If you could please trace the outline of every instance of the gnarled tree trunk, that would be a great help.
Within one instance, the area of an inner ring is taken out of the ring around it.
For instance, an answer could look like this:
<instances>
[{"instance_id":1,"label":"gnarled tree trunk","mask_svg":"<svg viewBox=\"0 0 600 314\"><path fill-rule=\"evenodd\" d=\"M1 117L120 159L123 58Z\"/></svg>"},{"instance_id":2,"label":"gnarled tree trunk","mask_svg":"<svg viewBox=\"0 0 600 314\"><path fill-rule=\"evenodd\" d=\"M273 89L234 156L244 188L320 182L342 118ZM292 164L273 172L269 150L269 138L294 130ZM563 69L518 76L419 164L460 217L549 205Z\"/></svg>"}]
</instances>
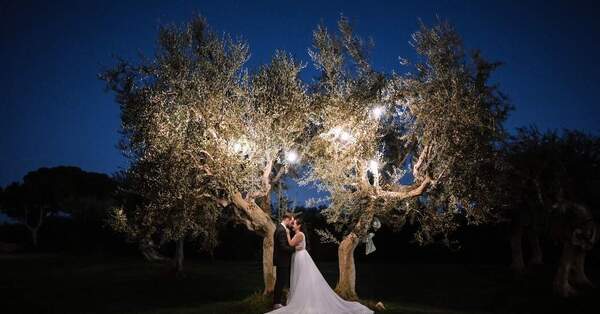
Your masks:
<instances>
[{"instance_id":1,"label":"gnarled tree trunk","mask_svg":"<svg viewBox=\"0 0 600 314\"><path fill-rule=\"evenodd\" d=\"M338 248L339 276L335 291L343 298L347 300L357 300L358 296L356 292L356 272L354 258L354 252L359 242L359 238L355 233L350 233L343 239Z\"/></svg>"},{"instance_id":2,"label":"gnarled tree trunk","mask_svg":"<svg viewBox=\"0 0 600 314\"><path fill-rule=\"evenodd\" d=\"M263 238L262 255L263 275L264 285L264 289L263 294L265 295L272 294L274 290L275 280L275 273L273 263L274 242L273 237L275 229L275 225L274 224L272 230L270 226L266 226L266 234ZM263 211L267 214L271 212L271 208L270 203L271 201L269 192L266 197L260 198L258 204Z\"/></svg>"},{"instance_id":3,"label":"gnarled tree trunk","mask_svg":"<svg viewBox=\"0 0 600 314\"><path fill-rule=\"evenodd\" d=\"M238 222L245 225L248 230L253 231L257 234L263 237L263 271L264 289L263 294L269 294L273 293L275 281L275 275L273 263L273 252L274 246L273 237L275 230L275 224L272 220L269 213L265 211L252 200L244 199L239 192L233 194L232 201L235 206L236 218Z\"/></svg>"},{"instance_id":4,"label":"gnarled tree trunk","mask_svg":"<svg viewBox=\"0 0 600 314\"><path fill-rule=\"evenodd\" d=\"M264 289L263 294L265 295L272 294L274 290L275 280L275 273L273 263L273 257L274 245L273 236L275 229L274 225L272 228L263 239L263 262L262 260L263 267L263 271Z\"/></svg>"},{"instance_id":5,"label":"gnarled tree trunk","mask_svg":"<svg viewBox=\"0 0 600 314\"><path fill-rule=\"evenodd\" d=\"M341 297L347 300L358 300L358 296L356 292L356 271L354 257L354 252L362 237L366 235L374 217L375 203L375 199L368 199L364 213L352 231L343 239L338 248L339 278L335 290Z\"/></svg>"},{"instance_id":6,"label":"gnarled tree trunk","mask_svg":"<svg viewBox=\"0 0 600 314\"><path fill-rule=\"evenodd\" d=\"M339 278L335 290L341 297L347 300L358 300L358 296L356 292L356 271L354 257L354 252L361 239L366 236L375 216L376 208L379 197L388 197L398 199L404 199L421 195L425 189L432 181L427 175L423 181L407 188L390 191L384 191L379 189L377 179L374 182L376 188L375 195L357 201L364 202L364 210L353 230L343 239L338 248ZM368 187L363 189L369 190L366 171L361 172L363 185Z\"/></svg>"}]
</instances>

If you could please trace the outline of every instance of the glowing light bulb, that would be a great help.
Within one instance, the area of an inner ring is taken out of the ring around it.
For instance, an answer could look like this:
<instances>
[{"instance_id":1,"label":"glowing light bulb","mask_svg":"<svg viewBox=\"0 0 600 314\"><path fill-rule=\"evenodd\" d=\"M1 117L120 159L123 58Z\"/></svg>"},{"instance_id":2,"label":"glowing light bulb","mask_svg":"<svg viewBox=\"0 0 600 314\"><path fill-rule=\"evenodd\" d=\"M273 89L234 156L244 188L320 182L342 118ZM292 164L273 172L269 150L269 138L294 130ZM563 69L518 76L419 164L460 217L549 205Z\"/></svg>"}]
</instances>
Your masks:
<instances>
[{"instance_id":1,"label":"glowing light bulb","mask_svg":"<svg viewBox=\"0 0 600 314\"><path fill-rule=\"evenodd\" d=\"M345 131L341 131L340 135L339 136L341 141L345 142L349 142L353 139L352 138L351 134Z\"/></svg>"},{"instance_id":2,"label":"glowing light bulb","mask_svg":"<svg viewBox=\"0 0 600 314\"><path fill-rule=\"evenodd\" d=\"M327 132L320 135L322 137L328 140L338 144L339 146L344 147L347 145L352 144L355 140L354 136L349 132L340 127L334 127Z\"/></svg>"},{"instance_id":3,"label":"glowing light bulb","mask_svg":"<svg viewBox=\"0 0 600 314\"><path fill-rule=\"evenodd\" d=\"M373 108L371 112L371 116L376 119L380 119L384 114L385 112L385 108L382 106L377 106Z\"/></svg>"},{"instance_id":4,"label":"glowing light bulb","mask_svg":"<svg viewBox=\"0 0 600 314\"><path fill-rule=\"evenodd\" d=\"M238 139L234 141L233 141L229 144L229 148L231 152L231 153L239 155L245 156L250 154L252 149L251 143L248 140L244 139Z\"/></svg>"},{"instance_id":5,"label":"glowing light bulb","mask_svg":"<svg viewBox=\"0 0 600 314\"><path fill-rule=\"evenodd\" d=\"M237 142L233 144L233 151L236 153L240 153L242 151L242 147L241 143Z\"/></svg>"},{"instance_id":6,"label":"glowing light bulb","mask_svg":"<svg viewBox=\"0 0 600 314\"><path fill-rule=\"evenodd\" d=\"M370 160L368 164L368 170L372 172L373 174L377 174L378 172L379 165L378 161L374 160Z\"/></svg>"},{"instance_id":7,"label":"glowing light bulb","mask_svg":"<svg viewBox=\"0 0 600 314\"><path fill-rule=\"evenodd\" d=\"M289 163L296 163L299 159L298 153L292 150L291 151L287 151L285 155L286 159Z\"/></svg>"}]
</instances>

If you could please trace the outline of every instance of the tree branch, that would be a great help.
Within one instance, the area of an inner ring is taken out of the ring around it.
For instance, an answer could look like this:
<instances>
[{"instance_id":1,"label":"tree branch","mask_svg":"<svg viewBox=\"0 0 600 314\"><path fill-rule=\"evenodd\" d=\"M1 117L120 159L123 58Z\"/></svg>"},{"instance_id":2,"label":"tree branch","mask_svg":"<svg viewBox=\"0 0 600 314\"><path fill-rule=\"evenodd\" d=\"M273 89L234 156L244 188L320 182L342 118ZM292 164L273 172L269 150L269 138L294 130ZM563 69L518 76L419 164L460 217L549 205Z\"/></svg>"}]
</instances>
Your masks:
<instances>
[{"instance_id":1,"label":"tree branch","mask_svg":"<svg viewBox=\"0 0 600 314\"><path fill-rule=\"evenodd\" d=\"M425 146L420 155L418 158L417 162L413 165L413 176L416 178L420 178L420 169L423 163L429 154L431 150L432 146L431 144Z\"/></svg>"},{"instance_id":2,"label":"tree branch","mask_svg":"<svg viewBox=\"0 0 600 314\"><path fill-rule=\"evenodd\" d=\"M37 224L38 225L34 228L37 229L41 226L44 215L43 216L44 212L44 207L42 207L40 208L39 219Z\"/></svg>"},{"instance_id":3,"label":"tree branch","mask_svg":"<svg viewBox=\"0 0 600 314\"><path fill-rule=\"evenodd\" d=\"M253 200L248 200L244 199L239 191L233 193L231 198L234 205L234 212L236 220L240 223L246 226L248 230L254 231L263 236L267 235L269 228L274 225L269 214L264 212Z\"/></svg>"},{"instance_id":4,"label":"tree branch","mask_svg":"<svg viewBox=\"0 0 600 314\"><path fill-rule=\"evenodd\" d=\"M271 182L270 178L273 166L273 157L269 156L269 154L267 151L266 156L267 161L261 177L262 189L259 191L252 192L247 194L246 200L249 201L261 197L267 196L270 192L272 188Z\"/></svg>"},{"instance_id":5,"label":"tree branch","mask_svg":"<svg viewBox=\"0 0 600 314\"><path fill-rule=\"evenodd\" d=\"M205 197L210 199L214 201L219 205L223 207L227 207L227 206L232 203L228 200L224 198L219 198L210 193L205 193L198 195L201 197Z\"/></svg>"},{"instance_id":6,"label":"tree branch","mask_svg":"<svg viewBox=\"0 0 600 314\"><path fill-rule=\"evenodd\" d=\"M397 199L404 199L413 197L421 195L432 181L430 177L426 176L424 180L419 184L415 184L411 186L406 186L396 185L397 188L391 191L381 190L378 191L378 196Z\"/></svg>"},{"instance_id":7,"label":"tree branch","mask_svg":"<svg viewBox=\"0 0 600 314\"><path fill-rule=\"evenodd\" d=\"M370 189L370 186L367 173L368 166L368 162L363 160L358 162L358 168L357 166L359 179L358 185L359 189L363 190L367 190Z\"/></svg>"},{"instance_id":8,"label":"tree branch","mask_svg":"<svg viewBox=\"0 0 600 314\"><path fill-rule=\"evenodd\" d=\"M271 180L271 184L278 183L281 178L286 171L285 171L287 167L288 166L284 165L277 171L277 173L273 179Z\"/></svg>"},{"instance_id":9,"label":"tree branch","mask_svg":"<svg viewBox=\"0 0 600 314\"><path fill-rule=\"evenodd\" d=\"M26 227L29 231L33 231L34 229L33 227L29 225L29 221L28 216L29 210L28 206L25 206L24 211L24 215L23 219L17 219L17 222L21 224Z\"/></svg>"}]
</instances>

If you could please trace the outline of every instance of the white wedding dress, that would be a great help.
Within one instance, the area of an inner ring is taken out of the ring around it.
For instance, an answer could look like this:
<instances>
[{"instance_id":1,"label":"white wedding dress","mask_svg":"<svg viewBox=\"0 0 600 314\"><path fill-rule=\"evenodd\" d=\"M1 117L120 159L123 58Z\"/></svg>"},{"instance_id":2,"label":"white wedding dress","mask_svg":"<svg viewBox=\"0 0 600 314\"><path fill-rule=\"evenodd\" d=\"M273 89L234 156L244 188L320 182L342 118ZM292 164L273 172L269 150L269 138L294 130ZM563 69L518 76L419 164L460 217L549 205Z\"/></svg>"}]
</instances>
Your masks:
<instances>
[{"instance_id":1,"label":"white wedding dress","mask_svg":"<svg viewBox=\"0 0 600 314\"><path fill-rule=\"evenodd\" d=\"M268 312L268 314L357 314L371 314L374 312L365 306L357 302L350 302L343 299L336 294L331 288L322 275L309 254L305 249L306 245L304 234L302 234L303 240L297 245L296 252L292 255L291 268L291 279L287 305L274 311Z\"/></svg>"}]
</instances>

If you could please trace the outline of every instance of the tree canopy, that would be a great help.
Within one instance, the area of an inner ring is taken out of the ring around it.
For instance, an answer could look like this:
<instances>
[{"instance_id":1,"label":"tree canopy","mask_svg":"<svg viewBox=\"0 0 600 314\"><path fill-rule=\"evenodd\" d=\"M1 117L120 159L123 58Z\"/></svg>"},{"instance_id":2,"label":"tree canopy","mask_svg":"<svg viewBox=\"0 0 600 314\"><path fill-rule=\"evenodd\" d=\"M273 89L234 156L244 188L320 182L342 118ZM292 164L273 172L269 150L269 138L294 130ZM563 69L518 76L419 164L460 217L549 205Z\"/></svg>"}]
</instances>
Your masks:
<instances>
[{"instance_id":1,"label":"tree canopy","mask_svg":"<svg viewBox=\"0 0 600 314\"><path fill-rule=\"evenodd\" d=\"M185 237L199 238L208 249L215 246L217 218L225 214L264 238L263 253L265 273L273 270L269 263L273 229L269 198L273 186L297 163L302 166L301 184L315 184L330 195L323 213L334 227L345 235L340 249L340 264L345 259L353 272L352 251L378 218L400 228L407 219L419 224L416 240L427 244L438 234L445 235L456 227L456 216L465 216L470 222L479 223L490 217L494 192L488 181L496 167L495 146L505 136L502 124L510 108L506 99L488 79L498 64L488 62L477 52L467 55L457 32L445 22L432 27L421 24L411 43L420 58L404 65L414 73L400 74L377 71L372 67L369 55L372 44L356 36L347 18L341 17L336 33L321 25L315 30L309 55L320 75L312 84L305 84L298 76L304 65L283 51L276 52L271 62L251 72L244 67L250 53L248 45L227 35L217 36L200 16L183 27L161 27L155 57L133 65L124 61L101 75L116 95L122 111L123 138L121 147L132 163L127 174L130 189L140 197L142 206L118 209L115 213L114 227L140 239L180 240ZM352 298L355 294L352 287L344 296Z\"/></svg>"},{"instance_id":2,"label":"tree canopy","mask_svg":"<svg viewBox=\"0 0 600 314\"><path fill-rule=\"evenodd\" d=\"M106 211L113 205L112 200L116 187L115 182L105 174L86 172L76 167L56 167L52 168L43 168L27 173L24 177L22 182L16 182L9 185L4 189L0 202L0 209L13 220L24 226L31 232L33 243L37 246L39 230L48 216L61 214L83 223L92 221L99 222L106 218Z\"/></svg>"}]
</instances>

